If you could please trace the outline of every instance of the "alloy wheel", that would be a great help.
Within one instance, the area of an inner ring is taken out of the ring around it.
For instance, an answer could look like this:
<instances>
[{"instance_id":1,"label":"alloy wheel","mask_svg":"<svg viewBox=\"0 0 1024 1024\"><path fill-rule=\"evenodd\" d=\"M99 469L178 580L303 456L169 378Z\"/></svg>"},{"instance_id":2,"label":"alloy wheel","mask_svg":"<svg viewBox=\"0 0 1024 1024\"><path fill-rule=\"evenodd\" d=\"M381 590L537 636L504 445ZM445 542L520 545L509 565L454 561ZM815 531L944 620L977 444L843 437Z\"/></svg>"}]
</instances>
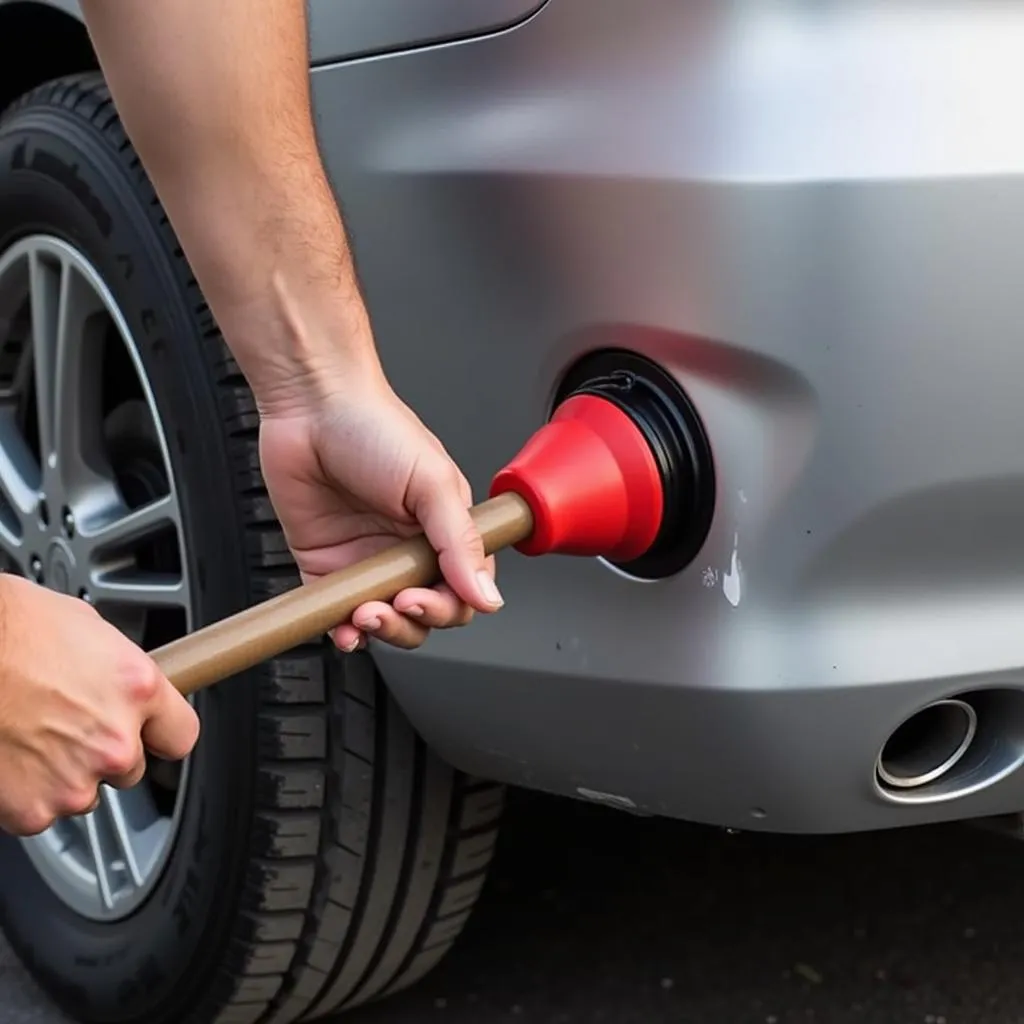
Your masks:
<instances>
[{"instance_id":1,"label":"alloy wheel","mask_svg":"<svg viewBox=\"0 0 1024 1024\"><path fill-rule=\"evenodd\" d=\"M0 255L0 558L3 568L85 601L146 650L186 633L191 627L190 587L181 514L165 434L139 352L114 297L87 256L56 236L35 235L21 239ZM37 870L54 892L78 913L95 920L113 921L132 913L145 900L166 864L182 811L189 763L173 764L152 759L143 782L128 791L101 785L99 806L92 813L59 821L44 833L22 841Z\"/></svg>"}]
</instances>

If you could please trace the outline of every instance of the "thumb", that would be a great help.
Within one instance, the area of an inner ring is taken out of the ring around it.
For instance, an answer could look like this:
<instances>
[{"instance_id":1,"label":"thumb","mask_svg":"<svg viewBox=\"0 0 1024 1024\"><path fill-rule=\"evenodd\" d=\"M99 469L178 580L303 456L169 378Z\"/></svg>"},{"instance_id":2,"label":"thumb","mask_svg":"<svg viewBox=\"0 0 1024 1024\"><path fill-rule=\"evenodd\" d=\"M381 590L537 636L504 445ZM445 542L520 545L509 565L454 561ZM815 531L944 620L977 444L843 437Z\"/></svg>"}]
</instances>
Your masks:
<instances>
[{"instance_id":1,"label":"thumb","mask_svg":"<svg viewBox=\"0 0 1024 1024\"><path fill-rule=\"evenodd\" d=\"M428 540L438 555L440 569L447 583L460 599L480 612L494 612L504 603L493 577L493 569L489 568L482 539L462 496L457 471L429 476L410 497L410 510L420 524Z\"/></svg>"}]
</instances>

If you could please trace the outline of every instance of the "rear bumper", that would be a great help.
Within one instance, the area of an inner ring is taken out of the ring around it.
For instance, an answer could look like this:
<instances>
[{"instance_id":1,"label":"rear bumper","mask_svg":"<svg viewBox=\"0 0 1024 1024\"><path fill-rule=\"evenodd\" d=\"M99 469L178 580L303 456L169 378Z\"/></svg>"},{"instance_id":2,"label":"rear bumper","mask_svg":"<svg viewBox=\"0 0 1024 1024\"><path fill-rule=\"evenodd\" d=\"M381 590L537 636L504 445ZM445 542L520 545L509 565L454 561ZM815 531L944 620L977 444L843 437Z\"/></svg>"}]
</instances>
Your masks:
<instances>
[{"instance_id":1,"label":"rear bumper","mask_svg":"<svg viewBox=\"0 0 1024 1024\"><path fill-rule=\"evenodd\" d=\"M605 343L628 346L661 362L687 387L714 444L719 503L701 558L676 579L638 585L593 562L500 557L506 607L499 616L433 639L413 656L382 650L378 659L392 689L428 742L458 766L482 775L698 821L783 831L846 831L999 813L1024 808L1024 771L951 801L909 805L888 801L873 784L878 748L905 715L937 697L986 686L1024 687L1024 418L1020 397L1024 375L1024 138L1018 128L1024 12L968 3L914 15L890 5L848 2L811 15L804 4L634 2L628 24L616 0L551 0L531 22L486 40L315 72L322 142L349 217L385 363L398 388L443 439L482 495L492 475L544 418L557 376L584 351Z\"/></svg>"}]
</instances>

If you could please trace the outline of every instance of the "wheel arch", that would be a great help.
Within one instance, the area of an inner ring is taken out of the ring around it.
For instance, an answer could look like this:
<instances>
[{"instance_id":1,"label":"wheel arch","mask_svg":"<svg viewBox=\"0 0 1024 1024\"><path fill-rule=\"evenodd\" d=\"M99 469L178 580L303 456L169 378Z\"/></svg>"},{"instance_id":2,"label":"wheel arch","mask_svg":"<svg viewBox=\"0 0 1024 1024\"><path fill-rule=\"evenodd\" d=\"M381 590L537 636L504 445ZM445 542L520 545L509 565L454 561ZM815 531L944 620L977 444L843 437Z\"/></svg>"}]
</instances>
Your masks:
<instances>
[{"instance_id":1,"label":"wheel arch","mask_svg":"<svg viewBox=\"0 0 1024 1024\"><path fill-rule=\"evenodd\" d=\"M99 63L83 21L77 0L0 0L0 113L21 95L46 81L66 75L99 70Z\"/></svg>"}]
</instances>

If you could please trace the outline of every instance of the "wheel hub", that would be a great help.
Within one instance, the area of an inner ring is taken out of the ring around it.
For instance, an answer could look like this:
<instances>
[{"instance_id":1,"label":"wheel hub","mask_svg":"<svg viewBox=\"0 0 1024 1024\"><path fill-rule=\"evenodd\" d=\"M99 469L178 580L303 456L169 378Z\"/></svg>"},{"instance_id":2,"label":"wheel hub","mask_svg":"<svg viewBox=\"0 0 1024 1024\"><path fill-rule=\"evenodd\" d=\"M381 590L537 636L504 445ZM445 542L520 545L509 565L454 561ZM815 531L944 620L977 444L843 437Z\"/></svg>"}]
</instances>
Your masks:
<instances>
[{"instance_id":1,"label":"wheel hub","mask_svg":"<svg viewBox=\"0 0 1024 1024\"><path fill-rule=\"evenodd\" d=\"M54 590L67 595L78 592L82 588L74 586L77 580L77 567L74 553L63 538L56 537L51 540L43 564L43 576L40 582Z\"/></svg>"}]
</instances>

